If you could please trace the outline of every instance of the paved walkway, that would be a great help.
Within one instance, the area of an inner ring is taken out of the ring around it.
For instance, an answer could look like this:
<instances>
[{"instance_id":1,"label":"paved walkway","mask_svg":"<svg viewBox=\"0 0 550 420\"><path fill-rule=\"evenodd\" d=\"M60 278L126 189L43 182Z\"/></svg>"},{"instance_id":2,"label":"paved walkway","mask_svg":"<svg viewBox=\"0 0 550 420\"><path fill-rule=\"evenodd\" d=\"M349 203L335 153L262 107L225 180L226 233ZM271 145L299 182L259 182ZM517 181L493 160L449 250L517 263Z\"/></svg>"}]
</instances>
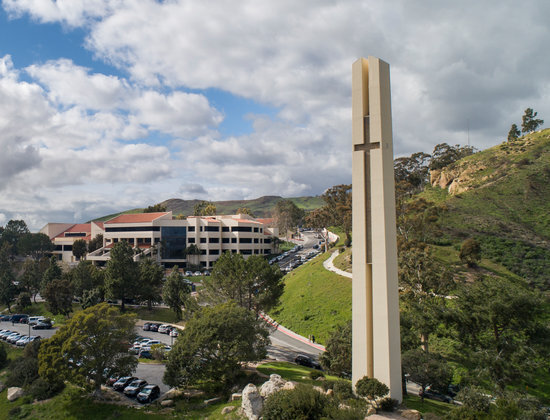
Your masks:
<instances>
[{"instance_id":1,"label":"paved walkway","mask_svg":"<svg viewBox=\"0 0 550 420\"><path fill-rule=\"evenodd\" d=\"M325 351L325 347L323 345L316 343L312 343L309 339L302 336L279 324L274 320L264 313L260 313L260 317L264 319L267 323L274 327L279 331L288 336L303 343L322 351Z\"/></svg>"},{"instance_id":2,"label":"paved walkway","mask_svg":"<svg viewBox=\"0 0 550 420\"><path fill-rule=\"evenodd\" d=\"M334 251L331 256L331 257L324 261L323 264L324 268L328 270L336 273L340 275L345 277L352 278L352 274L348 272L339 269L333 265L333 261L336 256L339 255L339 251Z\"/></svg>"}]
</instances>

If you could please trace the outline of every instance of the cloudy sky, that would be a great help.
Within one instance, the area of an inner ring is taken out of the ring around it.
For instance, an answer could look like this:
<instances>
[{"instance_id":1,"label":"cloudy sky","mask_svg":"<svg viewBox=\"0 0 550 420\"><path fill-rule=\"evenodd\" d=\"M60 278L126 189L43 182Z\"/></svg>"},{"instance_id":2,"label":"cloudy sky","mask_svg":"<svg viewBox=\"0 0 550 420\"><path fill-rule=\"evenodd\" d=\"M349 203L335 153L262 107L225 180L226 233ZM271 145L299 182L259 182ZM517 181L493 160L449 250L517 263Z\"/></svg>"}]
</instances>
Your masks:
<instances>
[{"instance_id":1,"label":"cloudy sky","mask_svg":"<svg viewBox=\"0 0 550 420\"><path fill-rule=\"evenodd\" d=\"M376 55L391 64L394 152L398 157L418 151L430 152L437 143L468 144L481 149L503 142L512 123L520 123L524 108L532 107L550 122L549 1L495 1L321 0L208 0L2 0L0 12L0 226L13 218L23 218L35 231L49 221L81 222L123 209L147 206L169 198L246 199L267 195L295 196L320 194L330 186L351 181L351 64L360 56Z\"/></svg>"}]
</instances>

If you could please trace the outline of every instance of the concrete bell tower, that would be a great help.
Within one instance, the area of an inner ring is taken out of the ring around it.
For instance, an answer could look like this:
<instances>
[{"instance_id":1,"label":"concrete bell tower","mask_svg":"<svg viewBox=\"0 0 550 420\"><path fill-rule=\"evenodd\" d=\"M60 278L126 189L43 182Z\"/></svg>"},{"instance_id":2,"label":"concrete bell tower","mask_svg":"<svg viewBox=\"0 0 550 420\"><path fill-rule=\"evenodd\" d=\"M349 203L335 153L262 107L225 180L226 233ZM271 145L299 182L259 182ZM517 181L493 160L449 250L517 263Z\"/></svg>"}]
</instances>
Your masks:
<instances>
[{"instance_id":1,"label":"concrete bell tower","mask_svg":"<svg viewBox=\"0 0 550 420\"><path fill-rule=\"evenodd\" d=\"M402 401L400 336L398 290L398 277L392 131L390 80L389 65L380 59L371 56L366 59L361 58L352 64L352 137L353 143L352 162L353 266L352 295L352 380L354 384L364 376L373 377L386 384L390 389L390 398Z\"/></svg>"}]
</instances>

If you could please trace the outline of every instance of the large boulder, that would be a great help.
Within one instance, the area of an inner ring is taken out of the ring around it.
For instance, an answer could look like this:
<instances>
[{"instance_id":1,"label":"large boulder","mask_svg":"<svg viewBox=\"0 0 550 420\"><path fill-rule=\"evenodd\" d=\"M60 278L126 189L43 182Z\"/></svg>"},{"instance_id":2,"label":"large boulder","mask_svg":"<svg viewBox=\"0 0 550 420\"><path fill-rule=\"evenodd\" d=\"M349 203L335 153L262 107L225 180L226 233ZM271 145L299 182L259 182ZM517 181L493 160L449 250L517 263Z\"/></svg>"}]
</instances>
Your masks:
<instances>
[{"instance_id":1,"label":"large boulder","mask_svg":"<svg viewBox=\"0 0 550 420\"><path fill-rule=\"evenodd\" d=\"M243 410L246 417L250 420L258 420L260 416L263 409L263 400L256 386L252 384L248 384L242 391L242 401L241 406Z\"/></svg>"},{"instance_id":2,"label":"large boulder","mask_svg":"<svg viewBox=\"0 0 550 420\"><path fill-rule=\"evenodd\" d=\"M7 398L10 402L14 401L18 398L23 396L24 395L24 391L22 388L18 387L9 387L7 393Z\"/></svg>"},{"instance_id":3,"label":"large boulder","mask_svg":"<svg viewBox=\"0 0 550 420\"><path fill-rule=\"evenodd\" d=\"M408 410L404 410L399 413L401 416L408 420L421 420L422 416L420 412L416 410L412 409L406 409Z\"/></svg>"},{"instance_id":4,"label":"large boulder","mask_svg":"<svg viewBox=\"0 0 550 420\"><path fill-rule=\"evenodd\" d=\"M270 395L282 389L285 385L286 381L282 379L280 375L276 374L271 374L269 381L265 382L261 387L259 392L262 397L266 398Z\"/></svg>"}]
</instances>

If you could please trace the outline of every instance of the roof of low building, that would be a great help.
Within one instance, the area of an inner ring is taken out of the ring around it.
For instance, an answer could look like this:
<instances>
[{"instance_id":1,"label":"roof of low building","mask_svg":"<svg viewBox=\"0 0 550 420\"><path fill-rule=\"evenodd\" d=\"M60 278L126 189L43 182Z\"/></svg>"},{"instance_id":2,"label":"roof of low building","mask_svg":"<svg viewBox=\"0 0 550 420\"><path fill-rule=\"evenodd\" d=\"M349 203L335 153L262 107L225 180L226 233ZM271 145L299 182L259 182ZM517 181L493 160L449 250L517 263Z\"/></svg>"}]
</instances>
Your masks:
<instances>
[{"instance_id":1,"label":"roof of low building","mask_svg":"<svg viewBox=\"0 0 550 420\"><path fill-rule=\"evenodd\" d=\"M148 213L126 214L122 214L111 219L105 222L105 224L124 223L142 223L151 222L161 217L169 214L169 212L156 212L154 213Z\"/></svg>"}]
</instances>

